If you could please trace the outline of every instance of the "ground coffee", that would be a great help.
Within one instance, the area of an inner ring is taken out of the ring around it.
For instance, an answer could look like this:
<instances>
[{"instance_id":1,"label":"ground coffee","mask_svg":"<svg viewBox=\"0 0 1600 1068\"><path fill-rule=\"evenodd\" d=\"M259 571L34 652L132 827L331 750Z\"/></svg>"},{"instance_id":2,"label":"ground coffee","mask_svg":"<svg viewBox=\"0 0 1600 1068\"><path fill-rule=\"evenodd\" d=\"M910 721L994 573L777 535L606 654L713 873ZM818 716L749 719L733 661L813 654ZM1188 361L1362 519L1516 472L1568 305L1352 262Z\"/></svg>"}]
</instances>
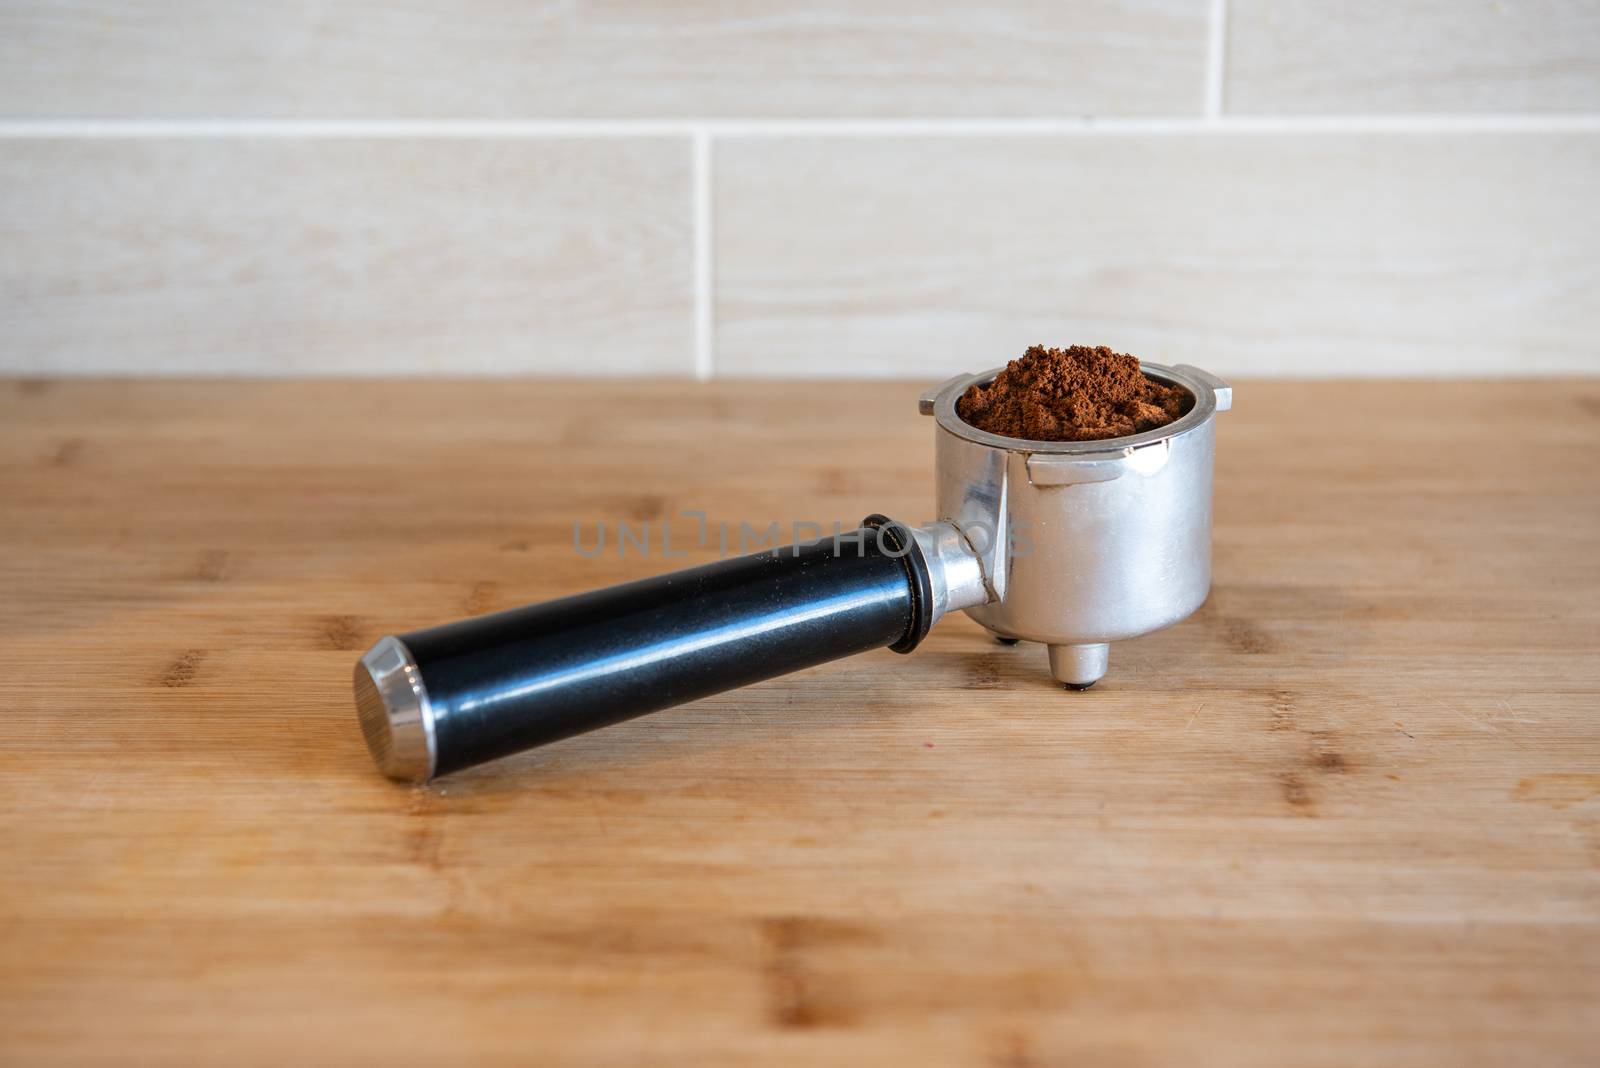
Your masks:
<instances>
[{"instance_id":1,"label":"ground coffee","mask_svg":"<svg viewBox=\"0 0 1600 1068\"><path fill-rule=\"evenodd\" d=\"M1116 353L1107 347L1074 346L1064 349L1033 346L1021 358L1010 361L989 386L973 385L957 401L957 414L968 424L990 433L1037 441L1077 441L1120 437L1166 425L1181 416L1188 393L1145 377L1135 356Z\"/></svg>"}]
</instances>

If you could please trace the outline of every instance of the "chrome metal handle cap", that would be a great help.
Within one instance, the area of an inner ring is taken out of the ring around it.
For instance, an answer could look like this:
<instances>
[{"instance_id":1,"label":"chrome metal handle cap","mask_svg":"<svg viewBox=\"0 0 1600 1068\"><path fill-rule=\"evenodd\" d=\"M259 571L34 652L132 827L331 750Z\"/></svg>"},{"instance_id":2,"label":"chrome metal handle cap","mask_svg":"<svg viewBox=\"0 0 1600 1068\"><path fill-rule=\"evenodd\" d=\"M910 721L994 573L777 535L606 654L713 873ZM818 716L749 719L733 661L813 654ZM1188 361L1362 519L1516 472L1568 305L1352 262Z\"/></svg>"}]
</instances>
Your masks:
<instances>
[{"instance_id":1,"label":"chrome metal handle cap","mask_svg":"<svg viewBox=\"0 0 1600 1068\"><path fill-rule=\"evenodd\" d=\"M357 711L365 741L381 771L392 779L423 783L432 777L436 764L433 715L421 674L408 648L393 636L381 639L357 663L354 670L354 688Z\"/></svg>"}]
</instances>

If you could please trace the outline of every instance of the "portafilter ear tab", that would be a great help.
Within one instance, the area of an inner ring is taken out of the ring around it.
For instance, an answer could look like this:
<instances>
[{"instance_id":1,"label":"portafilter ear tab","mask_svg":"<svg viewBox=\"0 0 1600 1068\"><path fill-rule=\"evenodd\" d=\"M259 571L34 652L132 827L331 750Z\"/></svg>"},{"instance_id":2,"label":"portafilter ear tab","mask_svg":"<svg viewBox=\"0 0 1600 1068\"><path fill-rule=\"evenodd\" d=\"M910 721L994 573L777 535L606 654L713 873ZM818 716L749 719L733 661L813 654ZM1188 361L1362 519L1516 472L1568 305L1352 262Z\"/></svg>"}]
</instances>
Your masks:
<instances>
[{"instance_id":1,"label":"portafilter ear tab","mask_svg":"<svg viewBox=\"0 0 1600 1068\"><path fill-rule=\"evenodd\" d=\"M962 531L974 546L994 598L967 608L967 614L1004 641L1028 640L1047 644L1052 677L1072 688L1085 689L1106 674L1110 643L1164 628L1190 615L1204 600L1210 589L1212 489L1216 413L1232 408L1232 386L1196 366L1141 365L1147 377L1187 392L1193 401L1176 421L1138 434L1092 441L1042 442L1001 436L977 429L960 419L955 404L971 385L991 383L1001 369L955 376L921 395L918 411L935 419L937 517Z\"/></svg>"}]
</instances>

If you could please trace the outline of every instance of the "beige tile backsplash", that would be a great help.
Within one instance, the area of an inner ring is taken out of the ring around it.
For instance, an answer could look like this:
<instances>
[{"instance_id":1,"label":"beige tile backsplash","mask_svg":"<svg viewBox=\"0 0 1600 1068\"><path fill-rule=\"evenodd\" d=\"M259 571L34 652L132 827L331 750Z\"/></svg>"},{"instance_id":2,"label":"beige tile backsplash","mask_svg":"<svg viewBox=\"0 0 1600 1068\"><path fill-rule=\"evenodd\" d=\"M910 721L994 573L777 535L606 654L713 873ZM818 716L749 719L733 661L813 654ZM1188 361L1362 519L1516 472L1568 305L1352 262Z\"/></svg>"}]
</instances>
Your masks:
<instances>
[{"instance_id":1,"label":"beige tile backsplash","mask_svg":"<svg viewBox=\"0 0 1600 1068\"><path fill-rule=\"evenodd\" d=\"M28 140L0 143L0 360L9 371L228 373L482 373L530 369L569 373L688 374L692 369L690 154L680 140Z\"/></svg>"},{"instance_id":2,"label":"beige tile backsplash","mask_svg":"<svg viewBox=\"0 0 1600 1068\"><path fill-rule=\"evenodd\" d=\"M1207 0L1005 0L944 4L913 0L804 0L587 3L470 0L464 3L396 3L391 0L174 0L141 2L10 0L0 10L0 104L9 117L85 118L543 118L1099 115L1196 114L1206 64Z\"/></svg>"},{"instance_id":3,"label":"beige tile backsplash","mask_svg":"<svg viewBox=\"0 0 1600 1068\"><path fill-rule=\"evenodd\" d=\"M20 0L0 6L0 373L898 375L927 379L1002 362L1033 341L1107 343L1160 362L1197 362L1234 375L1600 373L1600 5L1584 0L1315 3L1310 0L1089 0L1085 2L625 3L132 2Z\"/></svg>"},{"instance_id":4,"label":"beige tile backsplash","mask_svg":"<svg viewBox=\"0 0 1600 1068\"><path fill-rule=\"evenodd\" d=\"M1102 338L1160 363L1190 362L1242 375L1546 372L1595 368L1600 325L1600 214L1593 210L1600 135L1241 134L1217 136L968 139L735 141L720 148L717 190L718 367L730 373L951 374L1000 364L1033 342Z\"/></svg>"},{"instance_id":5,"label":"beige tile backsplash","mask_svg":"<svg viewBox=\"0 0 1600 1068\"><path fill-rule=\"evenodd\" d=\"M1391 113L1466 112L1600 112L1600 3L1590 0L1230 0L1226 101L1233 112L1279 114L1372 112Z\"/></svg>"}]
</instances>

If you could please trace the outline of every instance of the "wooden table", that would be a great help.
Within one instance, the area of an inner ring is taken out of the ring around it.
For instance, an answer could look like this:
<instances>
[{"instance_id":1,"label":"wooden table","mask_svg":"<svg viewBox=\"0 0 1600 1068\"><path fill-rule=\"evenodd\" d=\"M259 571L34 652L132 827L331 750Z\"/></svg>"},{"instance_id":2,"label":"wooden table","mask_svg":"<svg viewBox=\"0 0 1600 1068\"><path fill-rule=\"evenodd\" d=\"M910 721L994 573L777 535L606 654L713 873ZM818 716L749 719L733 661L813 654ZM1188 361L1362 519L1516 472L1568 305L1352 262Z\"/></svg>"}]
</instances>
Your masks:
<instances>
[{"instance_id":1,"label":"wooden table","mask_svg":"<svg viewBox=\"0 0 1600 1068\"><path fill-rule=\"evenodd\" d=\"M1246 383L1219 429L1214 594L1197 616L1167 631L1114 646L1110 676L1083 695L1052 686L1039 646L996 646L963 617L946 620L914 656L877 652L636 721L414 789L376 775L351 710L350 666L381 635L708 560L575 553L572 523L661 521L700 508L715 521L931 519L931 425L913 412L918 384L1 381L0 391L0 1062L83 1065L138 1056L153 1063L543 1063L840 1064L1595 1064L1600 1020L1600 383Z\"/></svg>"}]
</instances>

